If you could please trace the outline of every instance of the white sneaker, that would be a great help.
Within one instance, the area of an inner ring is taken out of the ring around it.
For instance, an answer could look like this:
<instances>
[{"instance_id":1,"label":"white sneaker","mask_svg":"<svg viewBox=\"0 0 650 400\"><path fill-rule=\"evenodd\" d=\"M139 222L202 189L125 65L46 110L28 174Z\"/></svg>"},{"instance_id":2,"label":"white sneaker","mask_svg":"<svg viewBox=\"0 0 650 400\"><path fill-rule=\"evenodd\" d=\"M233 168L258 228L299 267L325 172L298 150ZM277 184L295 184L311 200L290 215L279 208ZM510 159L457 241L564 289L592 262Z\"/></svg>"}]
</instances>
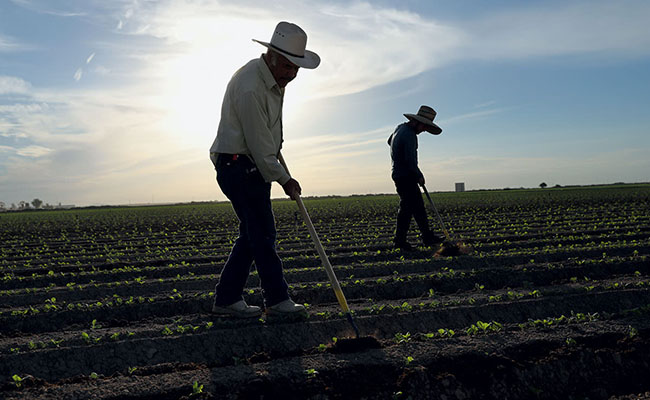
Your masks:
<instances>
[{"instance_id":1,"label":"white sneaker","mask_svg":"<svg viewBox=\"0 0 650 400\"><path fill-rule=\"evenodd\" d=\"M212 313L219 315L229 316L233 316L239 318L252 318L261 316L262 312L260 307L256 306L251 306L247 304L244 300L242 300L227 306L219 306L213 305L212 309Z\"/></svg>"},{"instance_id":2,"label":"white sneaker","mask_svg":"<svg viewBox=\"0 0 650 400\"><path fill-rule=\"evenodd\" d=\"M290 299L287 299L273 306L268 307L266 311L268 315L281 316L298 315L302 315L306 316L307 312L305 306L296 303Z\"/></svg>"}]
</instances>

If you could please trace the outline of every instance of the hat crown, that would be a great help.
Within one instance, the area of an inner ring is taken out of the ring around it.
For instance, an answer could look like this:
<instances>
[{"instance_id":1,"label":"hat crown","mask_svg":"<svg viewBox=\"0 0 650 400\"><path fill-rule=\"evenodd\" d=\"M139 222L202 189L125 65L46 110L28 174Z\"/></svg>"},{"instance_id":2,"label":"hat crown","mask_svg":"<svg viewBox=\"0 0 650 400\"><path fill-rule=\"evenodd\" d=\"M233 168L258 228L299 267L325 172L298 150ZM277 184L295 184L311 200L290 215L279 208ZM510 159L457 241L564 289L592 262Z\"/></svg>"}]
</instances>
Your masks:
<instances>
[{"instance_id":1,"label":"hat crown","mask_svg":"<svg viewBox=\"0 0 650 400\"><path fill-rule=\"evenodd\" d=\"M418 111L417 115L427 119L427 120L432 121L434 120L436 115L437 115L436 111L431 108L431 107L424 105L422 105Z\"/></svg>"},{"instance_id":2,"label":"hat crown","mask_svg":"<svg viewBox=\"0 0 650 400\"><path fill-rule=\"evenodd\" d=\"M282 21L277 25L270 42L271 46L288 54L297 57L304 57L306 48L307 39L307 35L299 26L292 23Z\"/></svg>"}]
</instances>

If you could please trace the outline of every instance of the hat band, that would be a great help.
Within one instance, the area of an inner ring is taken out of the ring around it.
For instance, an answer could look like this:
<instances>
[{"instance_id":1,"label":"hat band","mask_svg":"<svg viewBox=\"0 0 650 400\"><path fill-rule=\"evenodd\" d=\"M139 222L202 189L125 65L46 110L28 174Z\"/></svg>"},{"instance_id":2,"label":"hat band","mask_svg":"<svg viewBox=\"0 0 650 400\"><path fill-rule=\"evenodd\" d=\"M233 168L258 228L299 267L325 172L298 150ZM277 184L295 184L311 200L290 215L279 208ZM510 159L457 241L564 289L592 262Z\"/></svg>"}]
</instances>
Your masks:
<instances>
[{"instance_id":1,"label":"hat band","mask_svg":"<svg viewBox=\"0 0 650 400\"><path fill-rule=\"evenodd\" d=\"M299 58L304 58L304 55L300 55L294 54L290 52L280 48L271 43L268 44L274 49L285 53L291 56Z\"/></svg>"}]
</instances>

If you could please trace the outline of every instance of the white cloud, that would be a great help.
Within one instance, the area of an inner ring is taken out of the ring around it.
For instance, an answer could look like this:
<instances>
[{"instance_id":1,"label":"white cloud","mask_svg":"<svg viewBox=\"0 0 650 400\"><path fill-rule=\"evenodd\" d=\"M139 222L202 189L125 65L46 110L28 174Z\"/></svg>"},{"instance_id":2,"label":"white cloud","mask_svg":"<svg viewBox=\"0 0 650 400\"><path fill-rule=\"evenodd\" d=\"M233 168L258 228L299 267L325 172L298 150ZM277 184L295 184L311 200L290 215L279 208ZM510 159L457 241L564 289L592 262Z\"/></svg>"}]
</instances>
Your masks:
<instances>
[{"instance_id":1,"label":"white cloud","mask_svg":"<svg viewBox=\"0 0 650 400\"><path fill-rule=\"evenodd\" d=\"M100 65L96 65L93 71L99 75L104 76L108 76L111 72L112 71L108 68L104 66Z\"/></svg>"},{"instance_id":2,"label":"white cloud","mask_svg":"<svg viewBox=\"0 0 650 400\"><path fill-rule=\"evenodd\" d=\"M82 68L78 68L75 73L73 77L74 80L76 81L80 81L83 75L83 70Z\"/></svg>"},{"instance_id":3,"label":"white cloud","mask_svg":"<svg viewBox=\"0 0 650 400\"><path fill-rule=\"evenodd\" d=\"M288 0L274 7L258 7L254 4L236 5L213 2L179 2L167 0L154 3L127 3L127 13L132 34L149 35L186 47L178 55L150 53L165 64L178 62L180 57L189 56L198 61L198 52L204 51L205 71L215 71L210 62L218 63L219 73L228 77L244 62L265 50L250 43L251 38L268 40L276 22L283 19L299 23L308 34L308 48L318 53L323 60L317 71L302 71L292 89L299 98L334 96L354 93L417 75L427 70L456 61L476 59L512 59L553 55L600 54L646 55L650 53L650 35L646 34L646 21L650 19L650 2L626 1L621 4L601 1L542 6L520 7L514 11L501 10L464 22L446 22L435 17L427 18L414 12L358 1L333 5L322 2L305 4L296 0ZM205 58L207 51L230 55L217 60Z\"/></svg>"},{"instance_id":4,"label":"white cloud","mask_svg":"<svg viewBox=\"0 0 650 400\"><path fill-rule=\"evenodd\" d=\"M0 146L0 151L6 152L18 155L24 157L33 158L37 158L45 155L51 152L53 150L42 146L32 145L28 146L20 147L4 146Z\"/></svg>"},{"instance_id":5,"label":"white cloud","mask_svg":"<svg viewBox=\"0 0 650 400\"><path fill-rule=\"evenodd\" d=\"M32 86L27 82L20 78L9 76L4 76L0 75L0 95L9 94L24 94L29 92Z\"/></svg>"},{"instance_id":6,"label":"white cloud","mask_svg":"<svg viewBox=\"0 0 650 400\"><path fill-rule=\"evenodd\" d=\"M281 20L293 21L305 29L308 35L308 48L318 53L323 61L317 72L300 72L302 84L292 87L300 98L332 96L357 92L400 79L416 75L443 62L445 51L458 45L462 32L434 21L424 19L412 12L374 6L366 2L356 2L335 6L324 3L308 4L293 0L276 7L257 7L253 5L220 4L215 2L186 2L164 1L148 4L138 3L138 8L128 7L133 11L129 24L130 34L149 35L163 39L177 48L186 56L198 58L201 51L205 61L212 62L225 81L246 61L265 51L263 47L253 43L251 39L269 40L276 23ZM411 43L418 43L436 37L436 46L423 51L409 51ZM208 53L229 56L206 59ZM205 73L214 73L215 69L206 64ZM180 61L168 58L163 64ZM153 54L167 58L171 54Z\"/></svg>"},{"instance_id":7,"label":"white cloud","mask_svg":"<svg viewBox=\"0 0 650 400\"><path fill-rule=\"evenodd\" d=\"M32 145L16 149L16 153L21 156L35 158L40 157L52 152L52 149L47 148L42 146Z\"/></svg>"},{"instance_id":8,"label":"white cloud","mask_svg":"<svg viewBox=\"0 0 650 400\"><path fill-rule=\"evenodd\" d=\"M93 60L95 56L95 52L94 52L88 56L86 60L86 64L88 64Z\"/></svg>"},{"instance_id":9,"label":"white cloud","mask_svg":"<svg viewBox=\"0 0 650 400\"><path fill-rule=\"evenodd\" d=\"M15 41L11 39L0 34L0 52L16 50L19 46Z\"/></svg>"},{"instance_id":10,"label":"white cloud","mask_svg":"<svg viewBox=\"0 0 650 400\"><path fill-rule=\"evenodd\" d=\"M56 3L48 0L10 0L15 4L34 12L62 17L77 17L86 15L86 13L77 11L68 11L74 7L74 3L70 1L61 1ZM53 2L54 6L63 7L68 4L70 9L52 8Z\"/></svg>"},{"instance_id":11,"label":"white cloud","mask_svg":"<svg viewBox=\"0 0 650 400\"><path fill-rule=\"evenodd\" d=\"M439 120L440 121L436 120L436 123L439 123L443 125L465 120L478 118L496 114L500 113L507 110L504 108L496 108L494 109L490 109L478 111L473 112L460 115L452 116L451 117Z\"/></svg>"},{"instance_id":12,"label":"white cloud","mask_svg":"<svg viewBox=\"0 0 650 400\"><path fill-rule=\"evenodd\" d=\"M0 105L0 113L21 114L26 114L31 113L40 112L47 108L47 104L41 103L31 103L27 104L20 104L4 105Z\"/></svg>"}]
</instances>

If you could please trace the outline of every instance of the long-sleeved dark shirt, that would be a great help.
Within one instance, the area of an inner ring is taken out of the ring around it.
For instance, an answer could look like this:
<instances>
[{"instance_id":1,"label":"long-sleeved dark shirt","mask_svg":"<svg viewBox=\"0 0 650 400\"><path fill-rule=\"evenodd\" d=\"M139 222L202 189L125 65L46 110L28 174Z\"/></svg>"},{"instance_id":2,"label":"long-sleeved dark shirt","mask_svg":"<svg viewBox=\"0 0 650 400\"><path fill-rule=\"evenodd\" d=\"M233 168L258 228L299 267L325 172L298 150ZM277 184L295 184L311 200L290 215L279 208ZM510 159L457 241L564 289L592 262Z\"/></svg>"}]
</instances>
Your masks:
<instances>
[{"instance_id":1,"label":"long-sleeved dark shirt","mask_svg":"<svg viewBox=\"0 0 650 400\"><path fill-rule=\"evenodd\" d=\"M415 130L406 123L397 126L393 134L389 137L388 142L391 148L392 172L391 178L395 181L405 179L411 179L415 181L419 180L423 175L418 166L417 151L418 145L417 134Z\"/></svg>"}]
</instances>

